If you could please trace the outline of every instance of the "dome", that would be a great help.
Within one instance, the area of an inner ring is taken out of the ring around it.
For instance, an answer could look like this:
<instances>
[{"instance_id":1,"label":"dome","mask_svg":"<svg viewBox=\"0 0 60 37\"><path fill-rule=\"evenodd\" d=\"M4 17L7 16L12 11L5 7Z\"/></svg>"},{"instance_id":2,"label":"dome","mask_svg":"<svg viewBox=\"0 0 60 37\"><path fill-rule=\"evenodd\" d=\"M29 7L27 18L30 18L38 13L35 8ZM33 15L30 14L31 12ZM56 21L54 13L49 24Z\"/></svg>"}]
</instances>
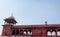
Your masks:
<instances>
[{"instance_id":1,"label":"dome","mask_svg":"<svg viewBox=\"0 0 60 37\"><path fill-rule=\"evenodd\" d=\"M11 16L3 20L6 22L9 23L16 24L17 22L13 16Z\"/></svg>"}]
</instances>

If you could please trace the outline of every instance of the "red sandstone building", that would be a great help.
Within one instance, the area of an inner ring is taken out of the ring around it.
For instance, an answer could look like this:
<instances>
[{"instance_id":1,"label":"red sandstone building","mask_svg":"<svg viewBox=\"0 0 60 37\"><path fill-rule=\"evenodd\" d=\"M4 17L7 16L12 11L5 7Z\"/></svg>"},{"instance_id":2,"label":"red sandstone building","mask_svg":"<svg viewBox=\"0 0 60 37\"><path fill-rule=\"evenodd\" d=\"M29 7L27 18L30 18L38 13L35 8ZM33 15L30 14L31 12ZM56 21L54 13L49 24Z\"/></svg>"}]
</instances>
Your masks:
<instances>
[{"instance_id":1,"label":"red sandstone building","mask_svg":"<svg viewBox=\"0 0 60 37\"><path fill-rule=\"evenodd\" d=\"M38 24L34 25L16 25L17 22L14 17L10 16L12 17L9 17L3 20L5 21L3 27L2 36L6 36L17 37L15 36L19 37L17 36L22 37L60 37L60 24L47 24L47 22L45 22L45 24L36 25Z\"/></svg>"}]
</instances>

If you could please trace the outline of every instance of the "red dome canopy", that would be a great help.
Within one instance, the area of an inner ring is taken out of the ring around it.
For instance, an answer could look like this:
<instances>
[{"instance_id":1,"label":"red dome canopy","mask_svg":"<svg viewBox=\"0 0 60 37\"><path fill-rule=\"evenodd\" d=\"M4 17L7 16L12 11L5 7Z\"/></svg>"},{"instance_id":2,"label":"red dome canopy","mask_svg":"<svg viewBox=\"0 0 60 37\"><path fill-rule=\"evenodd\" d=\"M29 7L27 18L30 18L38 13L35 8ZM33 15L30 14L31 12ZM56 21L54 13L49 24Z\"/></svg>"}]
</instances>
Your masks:
<instances>
[{"instance_id":1,"label":"red dome canopy","mask_svg":"<svg viewBox=\"0 0 60 37\"><path fill-rule=\"evenodd\" d=\"M5 20L5 22L9 23L16 24L17 22L13 16L11 16L9 17L3 20Z\"/></svg>"}]
</instances>

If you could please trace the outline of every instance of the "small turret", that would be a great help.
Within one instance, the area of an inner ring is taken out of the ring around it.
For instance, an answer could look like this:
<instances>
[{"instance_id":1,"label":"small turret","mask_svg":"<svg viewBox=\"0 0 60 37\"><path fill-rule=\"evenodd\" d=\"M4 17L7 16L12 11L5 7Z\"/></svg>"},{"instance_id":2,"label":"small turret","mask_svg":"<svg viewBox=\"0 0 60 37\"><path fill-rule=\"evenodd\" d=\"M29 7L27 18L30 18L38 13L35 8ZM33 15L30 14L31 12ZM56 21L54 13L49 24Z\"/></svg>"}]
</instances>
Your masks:
<instances>
[{"instance_id":1,"label":"small turret","mask_svg":"<svg viewBox=\"0 0 60 37\"><path fill-rule=\"evenodd\" d=\"M12 33L12 31L11 31L13 27L13 25L17 23L17 22L13 16L11 16L3 20L5 21L4 24L3 26L2 24L3 28L2 36L10 36Z\"/></svg>"},{"instance_id":2,"label":"small turret","mask_svg":"<svg viewBox=\"0 0 60 37\"><path fill-rule=\"evenodd\" d=\"M47 21L45 21L45 25L47 25Z\"/></svg>"}]
</instances>

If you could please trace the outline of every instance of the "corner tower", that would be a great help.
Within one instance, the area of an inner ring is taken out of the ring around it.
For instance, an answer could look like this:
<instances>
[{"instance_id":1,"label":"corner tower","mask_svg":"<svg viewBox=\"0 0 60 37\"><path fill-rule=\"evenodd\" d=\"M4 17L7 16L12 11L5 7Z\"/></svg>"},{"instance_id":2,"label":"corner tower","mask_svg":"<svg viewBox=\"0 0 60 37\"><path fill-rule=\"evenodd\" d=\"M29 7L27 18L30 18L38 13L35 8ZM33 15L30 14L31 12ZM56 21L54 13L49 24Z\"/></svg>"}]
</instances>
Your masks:
<instances>
[{"instance_id":1,"label":"corner tower","mask_svg":"<svg viewBox=\"0 0 60 37\"><path fill-rule=\"evenodd\" d=\"M2 36L10 36L12 33L12 29L13 25L17 23L17 22L13 16L11 16L3 20L5 21L3 27Z\"/></svg>"}]
</instances>

